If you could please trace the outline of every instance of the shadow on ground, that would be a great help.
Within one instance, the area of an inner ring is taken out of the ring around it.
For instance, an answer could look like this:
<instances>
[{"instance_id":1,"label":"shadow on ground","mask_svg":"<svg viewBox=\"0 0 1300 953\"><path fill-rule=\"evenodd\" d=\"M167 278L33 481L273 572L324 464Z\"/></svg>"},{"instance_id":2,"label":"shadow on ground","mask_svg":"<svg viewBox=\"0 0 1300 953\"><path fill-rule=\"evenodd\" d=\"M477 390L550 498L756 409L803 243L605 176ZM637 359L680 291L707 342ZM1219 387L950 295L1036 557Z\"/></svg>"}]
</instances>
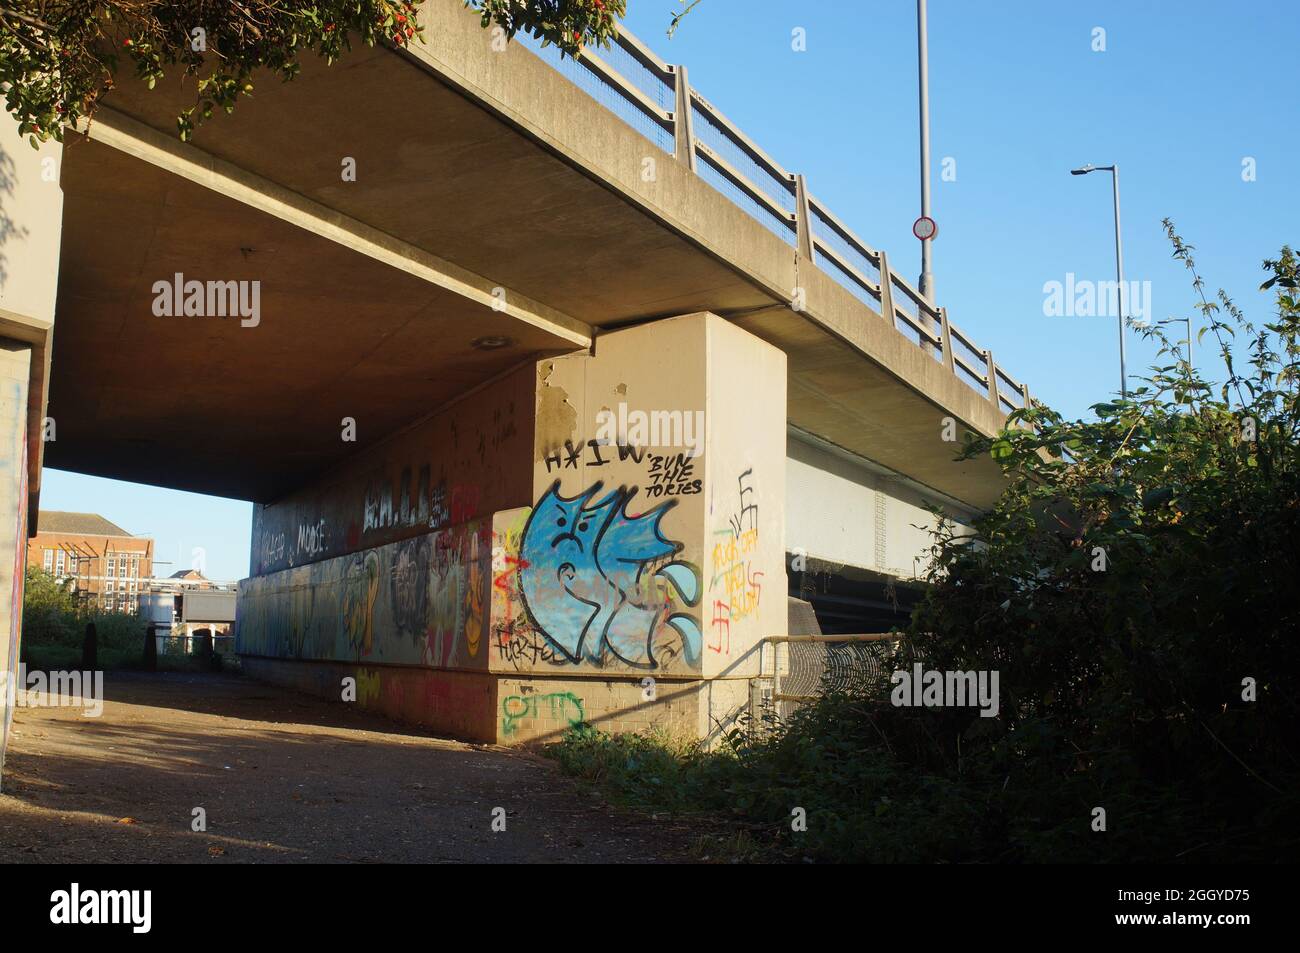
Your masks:
<instances>
[{"instance_id":1,"label":"shadow on ground","mask_svg":"<svg viewBox=\"0 0 1300 953\"><path fill-rule=\"evenodd\" d=\"M653 820L618 812L561 776L551 764L532 754L438 739L360 711L229 675L177 673L108 673L103 714L92 719L71 708L17 708L0 799L0 862L669 862L687 858L694 832L677 822ZM492 831L493 810L505 809L505 832ZM196 807L203 810L207 831L192 831Z\"/></svg>"}]
</instances>

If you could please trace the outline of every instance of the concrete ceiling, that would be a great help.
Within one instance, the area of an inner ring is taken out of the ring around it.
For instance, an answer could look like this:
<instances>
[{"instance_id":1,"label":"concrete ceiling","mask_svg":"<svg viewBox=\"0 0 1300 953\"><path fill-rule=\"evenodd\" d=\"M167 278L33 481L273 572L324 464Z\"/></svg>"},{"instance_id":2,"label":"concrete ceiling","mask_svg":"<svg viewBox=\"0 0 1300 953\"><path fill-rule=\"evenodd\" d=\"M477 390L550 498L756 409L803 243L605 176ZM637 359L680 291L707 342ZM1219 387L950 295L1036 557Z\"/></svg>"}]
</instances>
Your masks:
<instances>
[{"instance_id":1,"label":"concrete ceiling","mask_svg":"<svg viewBox=\"0 0 1300 953\"><path fill-rule=\"evenodd\" d=\"M46 446L49 466L224 496L263 501L525 359L573 350L573 344L98 143L79 139L66 146L63 170L65 209L49 414L56 421L56 440ZM155 317L153 284L180 272L188 279L259 280L261 324L244 328L236 317ZM510 347L477 351L469 342L493 335L511 338ZM343 417L357 420L357 443L342 442Z\"/></svg>"},{"instance_id":2,"label":"concrete ceiling","mask_svg":"<svg viewBox=\"0 0 1300 953\"><path fill-rule=\"evenodd\" d=\"M559 311L597 327L702 310L721 313L767 306L773 299L669 229L656 226L637 208L391 49L359 46L331 67L307 57L301 76L288 84L267 76L230 116L219 112L196 132L197 148L444 258L499 285L543 301ZM195 101L190 83L147 91L141 84L125 83L106 101L116 110L173 137L177 112ZM654 154L666 166L674 160L646 139L630 161L639 168L642 156ZM355 161L356 181L342 181L343 160ZM512 58L532 56L517 48Z\"/></svg>"}]
</instances>

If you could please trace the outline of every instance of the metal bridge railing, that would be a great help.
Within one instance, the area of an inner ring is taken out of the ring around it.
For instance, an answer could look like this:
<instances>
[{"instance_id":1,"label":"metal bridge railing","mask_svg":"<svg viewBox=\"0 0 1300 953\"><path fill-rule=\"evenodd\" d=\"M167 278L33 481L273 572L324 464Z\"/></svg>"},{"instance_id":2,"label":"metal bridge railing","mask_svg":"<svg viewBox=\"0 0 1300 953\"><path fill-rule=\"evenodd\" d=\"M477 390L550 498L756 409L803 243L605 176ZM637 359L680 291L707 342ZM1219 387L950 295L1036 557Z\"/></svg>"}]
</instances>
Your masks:
<instances>
[{"instance_id":1,"label":"metal bridge railing","mask_svg":"<svg viewBox=\"0 0 1300 953\"><path fill-rule=\"evenodd\" d=\"M207 637L199 635L168 634L155 632L158 655L175 655L234 654L234 637L229 635L219 635Z\"/></svg>"},{"instance_id":2,"label":"metal bridge railing","mask_svg":"<svg viewBox=\"0 0 1300 953\"><path fill-rule=\"evenodd\" d=\"M668 64L630 33L623 29L607 50L583 49L575 60L562 57L554 46L544 48L530 36L518 35L531 49L620 118L707 181L865 303L879 312L893 327L973 389L985 393L993 407L1003 413L1032 405L1028 387L995 363L991 350L979 348L972 339L949 321L946 309L929 304L907 280L891 270L886 254L863 241L809 191L804 176L786 170L689 84L686 67Z\"/></svg>"},{"instance_id":3,"label":"metal bridge railing","mask_svg":"<svg viewBox=\"0 0 1300 953\"><path fill-rule=\"evenodd\" d=\"M893 634L860 634L856 635L809 635L768 637L759 645L759 675L751 681L750 712L755 724L768 722L773 714L782 721L787 719L799 705L815 700L828 691L862 690L887 686L900 637Z\"/></svg>"}]
</instances>

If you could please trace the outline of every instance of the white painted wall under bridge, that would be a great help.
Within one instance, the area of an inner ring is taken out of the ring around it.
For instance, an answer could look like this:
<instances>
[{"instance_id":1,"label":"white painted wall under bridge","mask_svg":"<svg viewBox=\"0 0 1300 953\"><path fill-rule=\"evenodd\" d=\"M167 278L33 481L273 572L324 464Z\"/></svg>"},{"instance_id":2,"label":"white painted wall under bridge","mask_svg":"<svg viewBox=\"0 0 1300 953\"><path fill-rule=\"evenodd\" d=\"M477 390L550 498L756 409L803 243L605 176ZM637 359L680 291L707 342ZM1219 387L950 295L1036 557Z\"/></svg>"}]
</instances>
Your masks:
<instances>
[{"instance_id":1,"label":"white painted wall under bridge","mask_svg":"<svg viewBox=\"0 0 1300 953\"><path fill-rule=\"evenodd\" d=\"M787 441L786 510L787 548L789 552L878 572L906 581L924 575L936 519L926 506L935 506L958 524L967 524L975 512L971 508L795 428L790 428Z\"/></svg>"}]
</instances>

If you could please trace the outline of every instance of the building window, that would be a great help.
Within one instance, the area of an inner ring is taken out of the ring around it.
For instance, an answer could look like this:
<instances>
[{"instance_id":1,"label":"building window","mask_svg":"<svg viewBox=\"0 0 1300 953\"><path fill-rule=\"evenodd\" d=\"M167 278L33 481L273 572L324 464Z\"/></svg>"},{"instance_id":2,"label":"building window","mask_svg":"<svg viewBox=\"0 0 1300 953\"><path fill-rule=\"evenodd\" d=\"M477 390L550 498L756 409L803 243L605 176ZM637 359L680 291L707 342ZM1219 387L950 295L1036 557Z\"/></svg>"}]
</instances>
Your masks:
<instances>
[{"instance_id":1,"label":"building window","mask_svg":"<svg viewBox=\"0 0 1300 953\"><path fill-rule=\"evenodd\" d=\"M66 554L61 550L56 554L55 571L55 575L60 577L65 574L66 562Z\"/></svg>"},{"instance_id":2,"label":"building window","mask_svg":"<svg viewBox=\"0 0 1300 953\"><path fill-rule=\"evenodd\" d=\"M54 552L52 549L46 548L43 555L43 564L45 572L51 572L53 568Z\"/></svg>"},{"instance_id":3,"label":"building window","mask_svg":"<svg viewBox=\"0 0 1300 953\"><path fill-rule=\"evenodd\" d=\"M107 562L107 576L112 579L116 574L116 562L110 557Z\"/></svg>"}]
</instances>

